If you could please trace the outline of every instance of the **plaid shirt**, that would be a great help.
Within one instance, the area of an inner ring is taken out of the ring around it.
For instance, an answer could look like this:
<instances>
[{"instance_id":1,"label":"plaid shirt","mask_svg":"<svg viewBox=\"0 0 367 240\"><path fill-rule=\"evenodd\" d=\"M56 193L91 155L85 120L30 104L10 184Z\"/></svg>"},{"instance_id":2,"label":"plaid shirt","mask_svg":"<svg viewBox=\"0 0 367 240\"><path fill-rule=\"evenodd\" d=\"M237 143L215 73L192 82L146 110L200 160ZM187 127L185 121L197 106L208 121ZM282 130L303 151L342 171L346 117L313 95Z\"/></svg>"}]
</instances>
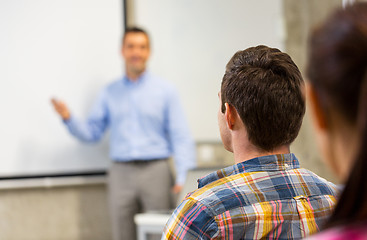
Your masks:
<instances>
[{"instance_id":1,"label":"plaid shirt","mask_svg":"<svg viewBox=\"0 0 367 240\"><path fill-rule=\"evenodd\" d=\"M317 231L330 213L336 201L335 197L338 191L336 186L308 170L300 168L297 158L292 154L283 154L255 158L212 173L198 180L199 189L187 195L171 216L165 227L162 239L299 239Z\"/></svg>"}]
</instances>

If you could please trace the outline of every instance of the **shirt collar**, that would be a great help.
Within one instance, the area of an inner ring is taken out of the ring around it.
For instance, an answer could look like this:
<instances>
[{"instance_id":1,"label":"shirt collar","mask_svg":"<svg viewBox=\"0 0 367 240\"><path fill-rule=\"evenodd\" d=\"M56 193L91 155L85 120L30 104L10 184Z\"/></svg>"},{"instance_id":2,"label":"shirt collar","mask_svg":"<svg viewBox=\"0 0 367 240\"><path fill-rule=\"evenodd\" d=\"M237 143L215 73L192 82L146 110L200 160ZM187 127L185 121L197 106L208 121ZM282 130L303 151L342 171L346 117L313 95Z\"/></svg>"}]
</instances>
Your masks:
<instances>
[{"instance_id":1,"label":"shirt collar","mask_svg":"<svg viewBox=\"0 0 367 240\"><path fill-rule=\"evenodd\" d=\"M288 154L281 154L264 156L251 159L231 166L223 169L221 169L208 175L203 177L198 180L198 187L200 188L210 183L222 178L233 175L241 173L255 172L262 171L281 171L298 168L300 167L298 160L292 152Z\"/></svg>"},{"instance_id":2,"label":"shirt collar","mask_svg":"<svg viewBox=\"0 0 367 240\"><path fill-rule=\"evenodd\" d=\"M123 76L122 80L124 84L129 86L134 85L139 85L146 81L146 79L148 79L149 72L147 71L144 72L140 75L136 81L132 81L128 78L126 74Z\"/></svg>"}]
</instances>

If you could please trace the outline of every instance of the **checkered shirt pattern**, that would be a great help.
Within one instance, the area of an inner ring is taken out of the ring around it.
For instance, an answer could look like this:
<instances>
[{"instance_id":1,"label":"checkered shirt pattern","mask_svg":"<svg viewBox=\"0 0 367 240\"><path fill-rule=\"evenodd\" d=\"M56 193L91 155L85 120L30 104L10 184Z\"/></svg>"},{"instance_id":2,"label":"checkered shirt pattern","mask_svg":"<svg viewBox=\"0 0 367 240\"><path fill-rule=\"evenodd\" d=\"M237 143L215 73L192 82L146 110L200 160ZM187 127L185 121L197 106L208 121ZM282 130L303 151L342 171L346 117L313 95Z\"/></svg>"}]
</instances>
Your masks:
<instances>
[{"instance_id":1,"label":"checkered shirt pattern","mask_svg":"<svg viewBox=\"0 0 367 240\"><path fill-rule=\"evenodd\" d=\"M336 201L335 197L339 191L336 185L320 177L308 170L299 167L299 163L294 154L272 155L254 158L210 174L198 180L199 189L187 195L171 216L165 227L162 239L299 239L318 231L331 212Z\"/></svg>"}]
</instances>

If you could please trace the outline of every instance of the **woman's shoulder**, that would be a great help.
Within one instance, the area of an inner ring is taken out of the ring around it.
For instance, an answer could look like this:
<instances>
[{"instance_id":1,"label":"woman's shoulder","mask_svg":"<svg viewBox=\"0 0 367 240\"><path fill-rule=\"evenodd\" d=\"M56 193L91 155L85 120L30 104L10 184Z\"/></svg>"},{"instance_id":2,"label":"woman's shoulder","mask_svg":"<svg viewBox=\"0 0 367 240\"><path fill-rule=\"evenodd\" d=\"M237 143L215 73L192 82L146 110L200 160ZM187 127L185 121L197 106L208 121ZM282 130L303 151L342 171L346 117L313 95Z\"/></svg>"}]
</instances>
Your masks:
<instances>
[{"instance_id":1,"label":"woman's shoulder","mask_svg":"<svg viewBox=\"0 0 367 240\"><path fill-rule=\"evenodd\" d=\"M367 240L367 222L364 222L366 223L344 226L340 226L328 229L316 234L309 237L306 239L313 240L317 240L321 239L334 240L348 239L363 240Z\"/></svg>"}]
</instances>

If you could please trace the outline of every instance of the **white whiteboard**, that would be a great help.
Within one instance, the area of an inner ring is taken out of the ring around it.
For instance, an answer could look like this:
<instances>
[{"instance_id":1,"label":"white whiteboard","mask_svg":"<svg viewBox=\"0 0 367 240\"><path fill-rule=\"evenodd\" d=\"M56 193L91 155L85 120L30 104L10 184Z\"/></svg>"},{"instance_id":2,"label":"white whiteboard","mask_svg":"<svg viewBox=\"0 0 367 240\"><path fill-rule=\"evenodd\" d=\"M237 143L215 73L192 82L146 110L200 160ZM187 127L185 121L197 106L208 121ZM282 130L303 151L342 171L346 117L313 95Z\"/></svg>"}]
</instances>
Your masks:
<instances>
[{"instance_id":1,"label":"white whiteboard","mask_svg":"<svg viewBox=\"0 0 367 240\"><path fill-rule=\"evenodd\" d=\"M175 83L179 90L182 101L187 114L190 127L195 139L201 141L220 141L219 133L217 125L217 114L219 101L217 95L226 64L237 50L242 50L251 46L263 44L283 49L284 43L282 0L153 0L134 0L135 16L137 24L149 30L152 40L152 58L150 62L150 69L156 73Z\"/></svg>"},{"instance_id":2,"label":"white whiteboard","mask_svg":"<svg viewBox=\"0 0 367 240\"><path fill-rule=\"evenodd\" d=\"M120 43L123 27L123 0L0 0L0 107L1 111L0 132L0 177L16 175L49 174L55 173L89 171L106 169L110 161L108 157L108 133L99 144L84 144L71 137L48 101L55 96L64 100L78 117L85 118L98 92L104 85L122 75L123 63L119 54ZM195 141L219 141L219 134L217 125L218 93L226 64L235 51L260 44L283 48L282 0L134 0L134 14L137 25L147 28L152 40L152 57L149 63L149 68L152 72L173 82L177 86Z\"/></svg>"},{"instance_id":3,"label":"white whiteboard","mask_svg":"<svg viewBox=\"0 0 367 240\"><path fill-rule=\"evenodd\" d=\"M0 130L1 136L0 141L0 176L71 172L105 169L109 163L107 135L99 145L85 145L71 137L51 107L50 98L54 96L62 99L69 105L74 113L82 118L86 117L88 110L101 87L120 76L123 68L119 53L121 36L123 29L123 5L121 0L0 0L0 105L1 113Z\"/></svg>"}]
</instances>

